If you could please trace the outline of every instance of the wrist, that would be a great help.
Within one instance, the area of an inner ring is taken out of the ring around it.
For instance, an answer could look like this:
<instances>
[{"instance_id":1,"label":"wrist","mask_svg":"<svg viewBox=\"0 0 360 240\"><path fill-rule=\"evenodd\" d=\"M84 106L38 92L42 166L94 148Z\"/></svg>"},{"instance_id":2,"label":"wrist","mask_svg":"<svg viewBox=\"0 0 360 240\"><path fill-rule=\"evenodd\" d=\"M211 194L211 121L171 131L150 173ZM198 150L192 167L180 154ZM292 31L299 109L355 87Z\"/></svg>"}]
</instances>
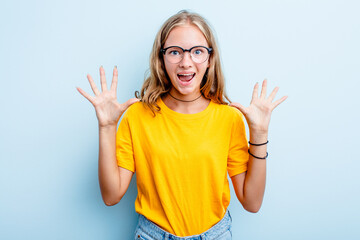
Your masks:
<instances>
[{"instance_id":1,"label":"wrist","mask_svg":"<svg viewBox=\"0 0 360 240\"><path fill-rule=\"evenodd\" d=\"M117 124L114 124L100 125L99 123L99 131L104 132L110 131L114 131L115 130L116 132Z\"/></svg>"},{"instance_id":2,"label":"wrist","mask_svg":"<svg viewBox=\"0 0 360 240\"><path fill-rule=\"evenodd\" d=\"M266 131L252 131L250 128L250 139L249 139L251 143L257 144L267 142L268 140L268 132Z\"/></svg>"},{"instance_id":3,"label":"wrist","mask_svg":"<svg viewBox=\"0 0 360 240\"><path fill-rule=\"evenodd\" d=\"M252 132L260 134L263 134L268 132L268 129L269 125L267 124L249 124L249 130Z\"/></svg>"},{"instance_id":4,"label":"wrist","mask_svg":"<svg viewBox=\"0 0 360 240\"><path fill-rule=\"evenodd\" d=\"M263 136L268 136L268 129L251 128L250 128L249 127L249 131L250 135Z\"/></svg>"}]
</instances>

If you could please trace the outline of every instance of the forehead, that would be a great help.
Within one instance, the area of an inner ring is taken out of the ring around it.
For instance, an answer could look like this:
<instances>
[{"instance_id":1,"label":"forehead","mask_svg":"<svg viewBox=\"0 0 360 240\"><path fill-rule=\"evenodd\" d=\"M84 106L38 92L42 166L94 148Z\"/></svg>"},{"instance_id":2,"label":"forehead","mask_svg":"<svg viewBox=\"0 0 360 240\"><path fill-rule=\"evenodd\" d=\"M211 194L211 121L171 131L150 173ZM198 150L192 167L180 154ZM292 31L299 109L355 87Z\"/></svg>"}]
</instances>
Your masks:
<instances>
[{"instance_id":1,"label":"forehead","mask_svg":"<svg viewBox=\"0 0 360 240\"><path fill-rule=\"evenodd\" d=\"M199 28L193 25L190 25L186 24L188 25L179 26L172 29L164 45L164 49L165 48L169 46L179 46L185 48L190 48L194 46L199 45L208 47L208 45L205 37L201 31L200 32Z\"/></svg>"}]
</instances>

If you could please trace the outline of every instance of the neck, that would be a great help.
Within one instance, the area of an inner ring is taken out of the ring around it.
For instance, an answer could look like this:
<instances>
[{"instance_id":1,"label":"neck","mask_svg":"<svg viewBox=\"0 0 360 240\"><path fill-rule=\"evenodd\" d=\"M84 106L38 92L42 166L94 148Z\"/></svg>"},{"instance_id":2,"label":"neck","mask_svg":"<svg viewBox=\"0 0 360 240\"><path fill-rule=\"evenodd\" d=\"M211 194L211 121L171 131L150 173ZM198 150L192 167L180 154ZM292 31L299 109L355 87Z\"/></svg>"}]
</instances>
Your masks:
<instances>
[{"instance_id":1,"label":"neck","mask_svg":"<svg viewBox=\"0 0 360 240\"><path fill-rule=\"evenodd\" d=\"M200 98L202 95L200 92L199 96L191 100L185 100L175 97L169 92L169 94L168 92L169 96L178 101L182 102L186 102L186 103L190 102L194 102L199 99L200 99Z\"/></svg>"},{"instance_id":2,"label":"neck","mask_svg":"<svg viewBox=\"0 0 360 240\"><path fill-rule=\"evenodd\" d=\"M163 97L163 102L172 110L181 113L188 114L192 114L200 112L206 109L206 108L209 104L210 101L208 99L204 98L200 92L196 95L190 97L180 96L173 92L169 93Z\"/></svg>"}]
</instances>

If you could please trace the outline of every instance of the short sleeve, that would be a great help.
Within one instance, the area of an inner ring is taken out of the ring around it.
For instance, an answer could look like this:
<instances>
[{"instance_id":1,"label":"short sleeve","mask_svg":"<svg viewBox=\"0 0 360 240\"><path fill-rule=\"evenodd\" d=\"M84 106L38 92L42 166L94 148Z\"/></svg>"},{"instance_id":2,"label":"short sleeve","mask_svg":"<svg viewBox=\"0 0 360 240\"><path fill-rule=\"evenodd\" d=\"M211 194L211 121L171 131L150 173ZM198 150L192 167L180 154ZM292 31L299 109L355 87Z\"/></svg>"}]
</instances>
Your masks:
<instances>
[{"instance_id":1,"label":"short sleeve","mask_svg":"<svg viewBox=\"0 0 360 240\"><path fill-rule=\"evenodd\" d=\"M231 177L244 172L247 170L247 164L249 159L248 148L248 144L246 134L245 126L242 114L237 110L236 116L235 116L232 128L228 159L227 165L227 169L230 177Z\"/></svg>"},{"instance_id":2,"label":"short sleeve","mask_svg":"<svg viewBox=\"0 0 360 240\"><path fill-rule=\"evenodd\" d=\"M124 115L119 125L116 136L116 157L118 166L129 170L133 172L135 172L135 164L134 159L133 144L131 136L131 132L129 124L129 115L127 110Z\"/></svg>"}]
</instances>

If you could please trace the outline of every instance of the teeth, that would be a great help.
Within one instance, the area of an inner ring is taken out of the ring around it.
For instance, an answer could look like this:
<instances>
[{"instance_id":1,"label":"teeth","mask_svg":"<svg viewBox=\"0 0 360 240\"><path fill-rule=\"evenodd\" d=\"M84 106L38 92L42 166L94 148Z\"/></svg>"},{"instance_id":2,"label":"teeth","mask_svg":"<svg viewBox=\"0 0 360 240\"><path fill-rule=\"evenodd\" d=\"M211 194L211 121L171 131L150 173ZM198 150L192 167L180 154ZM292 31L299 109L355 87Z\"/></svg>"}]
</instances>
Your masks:
<instances>
[{"instance_id":1,"label":"teeth","mask_svg":"<svg viewBox=\"0 0 360 240\"><path fill-rule=\"evenodd\" d=\"M192 76L194 74L179 74L177 75L186 76Z\"/></svg>"}]
</instances>

